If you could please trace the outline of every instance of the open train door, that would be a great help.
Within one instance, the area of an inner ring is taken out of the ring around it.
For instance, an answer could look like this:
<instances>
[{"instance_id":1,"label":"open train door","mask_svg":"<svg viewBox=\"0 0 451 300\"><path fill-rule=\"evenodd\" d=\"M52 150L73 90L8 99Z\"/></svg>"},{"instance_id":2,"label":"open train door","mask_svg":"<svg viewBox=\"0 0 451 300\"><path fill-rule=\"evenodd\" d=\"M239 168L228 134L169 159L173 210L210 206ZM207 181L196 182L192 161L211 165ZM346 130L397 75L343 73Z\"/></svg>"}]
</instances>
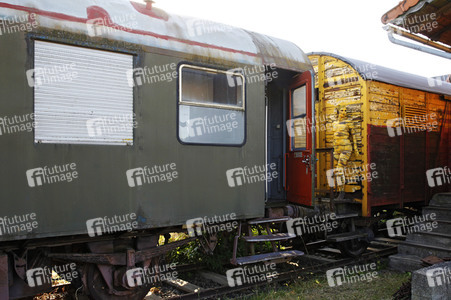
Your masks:
<instances>
[{"instance_id":1,"label":"open train door","mask_svg":"<svg viewBox=\"0 0 451 300\"><path fill-rule=\"evenodd\" d=\"M289 87L289 98L287 123L288 142L286 156L286 176L285 189L286 187L288 201L298 204L312 206L312 193L313 195L312 176L314 170L311 166L313 141L312 138L312 78L311 73L307 71L297 78L293 84Z\"/></svg>"}]
</instances>

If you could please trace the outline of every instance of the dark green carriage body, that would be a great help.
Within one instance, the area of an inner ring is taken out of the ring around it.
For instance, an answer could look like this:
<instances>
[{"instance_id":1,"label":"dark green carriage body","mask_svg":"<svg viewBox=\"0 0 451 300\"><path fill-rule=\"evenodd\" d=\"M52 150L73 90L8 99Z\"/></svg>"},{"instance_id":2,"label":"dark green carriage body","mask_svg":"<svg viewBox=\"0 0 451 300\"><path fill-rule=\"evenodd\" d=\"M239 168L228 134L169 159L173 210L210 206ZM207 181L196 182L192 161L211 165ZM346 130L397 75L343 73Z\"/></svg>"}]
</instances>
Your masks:
<instances>
[{"instance_id":1,"label":"dark green carriage body","mask_svg":"<svg viewBox=\"0 0 451 300\"><path fill-rule=\"evenodd\" d=\"M236 214L238 220L264 216L265 198L265 182L261 181L232 188L228 185L226 170L247 166L265 165L265 81L245 84L245 137L243 145L198 145L181 143L178 138L178 102L179 84L178 79L133 87L133 111L136 115L136 126L133 130L133 145L105 145L36 143L34 129L0 135L0 200L0 216L10 220L16 216L34 215L35 228L14 233L2 232L1 241L87 234L87 220L136 213L139 229L184 225L188 219ZM148 66L186 63L192 65L224 70L250 65L276 63L279 68L297 72L310 69L310 64L301 50L294 46L288 52L301 56L297 58L284 57L282 49L274 51L266 45L255 46L263 52L254 55L235 49L214 49L216 54L202 56L203 51L181 51L165 46L145 45L123 37L90 37L77 30L65 30L47 25L42 16L42 25L28 32L11 33L0 36L0 107L1 117L22 116L34 113L35 101L34 89L28 85L26 72L34 67L34 46L36 41L40 40L109 51L132 54L134 68ZM177 177L170 182L160 182L134 187L128 185L126 171L137 167L172 164L176 165ZM27 183L26 170L46 166L62 165L76 163L77 177L70 182L65 181L33 187ZM201 45L213 45L220 34L216 32L211 42L205 42ZM186 47L196 48L201 46L190 44L187 40ZM179 21L168 20L168 28ZM41 6L40 13L50 9ZM21 7L18 11L22 13L27 11ZM256 40L258 35L249 33ZM252 57L246 62L246 55ZM0 10L5 13L11 10Z\"/></svg>"}]
</instances>

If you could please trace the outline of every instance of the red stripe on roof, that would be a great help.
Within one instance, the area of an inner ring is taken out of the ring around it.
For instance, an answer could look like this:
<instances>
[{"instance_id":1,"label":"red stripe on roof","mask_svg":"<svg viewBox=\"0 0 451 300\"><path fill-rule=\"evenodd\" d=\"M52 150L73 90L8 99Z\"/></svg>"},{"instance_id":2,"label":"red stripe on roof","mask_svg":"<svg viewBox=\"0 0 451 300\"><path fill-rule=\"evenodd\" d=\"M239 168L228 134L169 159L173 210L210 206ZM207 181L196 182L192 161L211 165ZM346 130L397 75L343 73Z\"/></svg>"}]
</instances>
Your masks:
<instances>
[{"instance_id":1,"label":"red stripe on roof","mask_svg":"<svg viewBox=\"0 0 451 300\"><path fill-rule=\"evenodd\" d=\"M81 18L59 13L28 7L4 3L0 3L0 7L23 11L56 19L67 21L82 23L86 24L88 20L92 20L90 17L91 15L97 18L102 14L106 21L104 26L110 27L118 30L141 35L149 36L170 41L174 41L194 46L219 50L229 52L242 54L255 57L258 55L255 53L214 45L178 38L171 36L163 35L148 31L123 27L112 22L110 16L104 9L97 6L91 6L87 8L87 12L88 18Z\"/></svg>"}]
</instances>

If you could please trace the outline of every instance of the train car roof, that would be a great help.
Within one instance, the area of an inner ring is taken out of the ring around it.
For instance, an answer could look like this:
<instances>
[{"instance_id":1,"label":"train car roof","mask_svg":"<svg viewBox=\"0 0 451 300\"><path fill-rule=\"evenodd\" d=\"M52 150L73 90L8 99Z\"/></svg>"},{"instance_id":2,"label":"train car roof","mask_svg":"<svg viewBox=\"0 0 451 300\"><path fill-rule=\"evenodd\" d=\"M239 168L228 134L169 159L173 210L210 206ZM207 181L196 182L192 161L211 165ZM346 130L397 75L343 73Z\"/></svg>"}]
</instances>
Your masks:
<instances>
[{"instance_id":1,"label":"train car roof","mask_svg":"<svg viewBox=\"0 0 451 300\"><path fill-rule=\"evenodd\" d=\"M100 37L133 43L181 53L192 56L200 56L252 65L275 64L280 68L300 72L313 69L310 62L304 52L297 46L290 42L276 38L234 27L200 19L170 15L159 9L152 7L151 2L147 4L126 0L41 0L37 1L21 0L0 0L0 18L27 17L32 13L36 14L36 22L42 27L84 34L88 34L93 21L97 19L96 24L103 22L106 29Z\"/></svg>"},{"instance_id":2,"label":"train car roof","mask_svg":"<svg viewBox=\"0 0 451 300\"><path fill-rule=\"evenodd\" d=\"M418 75L412 74L373 64L359 60L345 57L331 53L325 52L312 52L307 55L317 55L330 56L341 60L352 66L360 75L365 80L372 80L392 84L397 86L446 95L451 95L451 83L432 78L423 77Z\"/></svg>"}]
</instances>

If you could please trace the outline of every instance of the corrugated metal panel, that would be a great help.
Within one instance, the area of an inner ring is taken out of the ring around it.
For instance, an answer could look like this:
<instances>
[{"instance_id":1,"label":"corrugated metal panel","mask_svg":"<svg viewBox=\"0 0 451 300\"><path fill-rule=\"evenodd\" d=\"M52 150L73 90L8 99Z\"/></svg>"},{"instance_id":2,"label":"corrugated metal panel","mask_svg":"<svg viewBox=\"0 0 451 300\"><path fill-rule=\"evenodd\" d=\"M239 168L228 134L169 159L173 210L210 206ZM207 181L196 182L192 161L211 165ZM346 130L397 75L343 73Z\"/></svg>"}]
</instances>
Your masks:
<instances>
[{"instance_id":1,"label":"corrugated metal panel","mask_svg":"<svg viewBox=\"0 0 451 300\"><path fill-rule=\"evenodd\" d=\"M133 68L133 56L124 54L46 42L36 41L35 46L34 88L35 94L35 117L36 123L35 136L36 143L98 144L113 144L124 145L133 143L133 87L129 86L127 78L127 71Z\"/></svg>"}]
</instances>

